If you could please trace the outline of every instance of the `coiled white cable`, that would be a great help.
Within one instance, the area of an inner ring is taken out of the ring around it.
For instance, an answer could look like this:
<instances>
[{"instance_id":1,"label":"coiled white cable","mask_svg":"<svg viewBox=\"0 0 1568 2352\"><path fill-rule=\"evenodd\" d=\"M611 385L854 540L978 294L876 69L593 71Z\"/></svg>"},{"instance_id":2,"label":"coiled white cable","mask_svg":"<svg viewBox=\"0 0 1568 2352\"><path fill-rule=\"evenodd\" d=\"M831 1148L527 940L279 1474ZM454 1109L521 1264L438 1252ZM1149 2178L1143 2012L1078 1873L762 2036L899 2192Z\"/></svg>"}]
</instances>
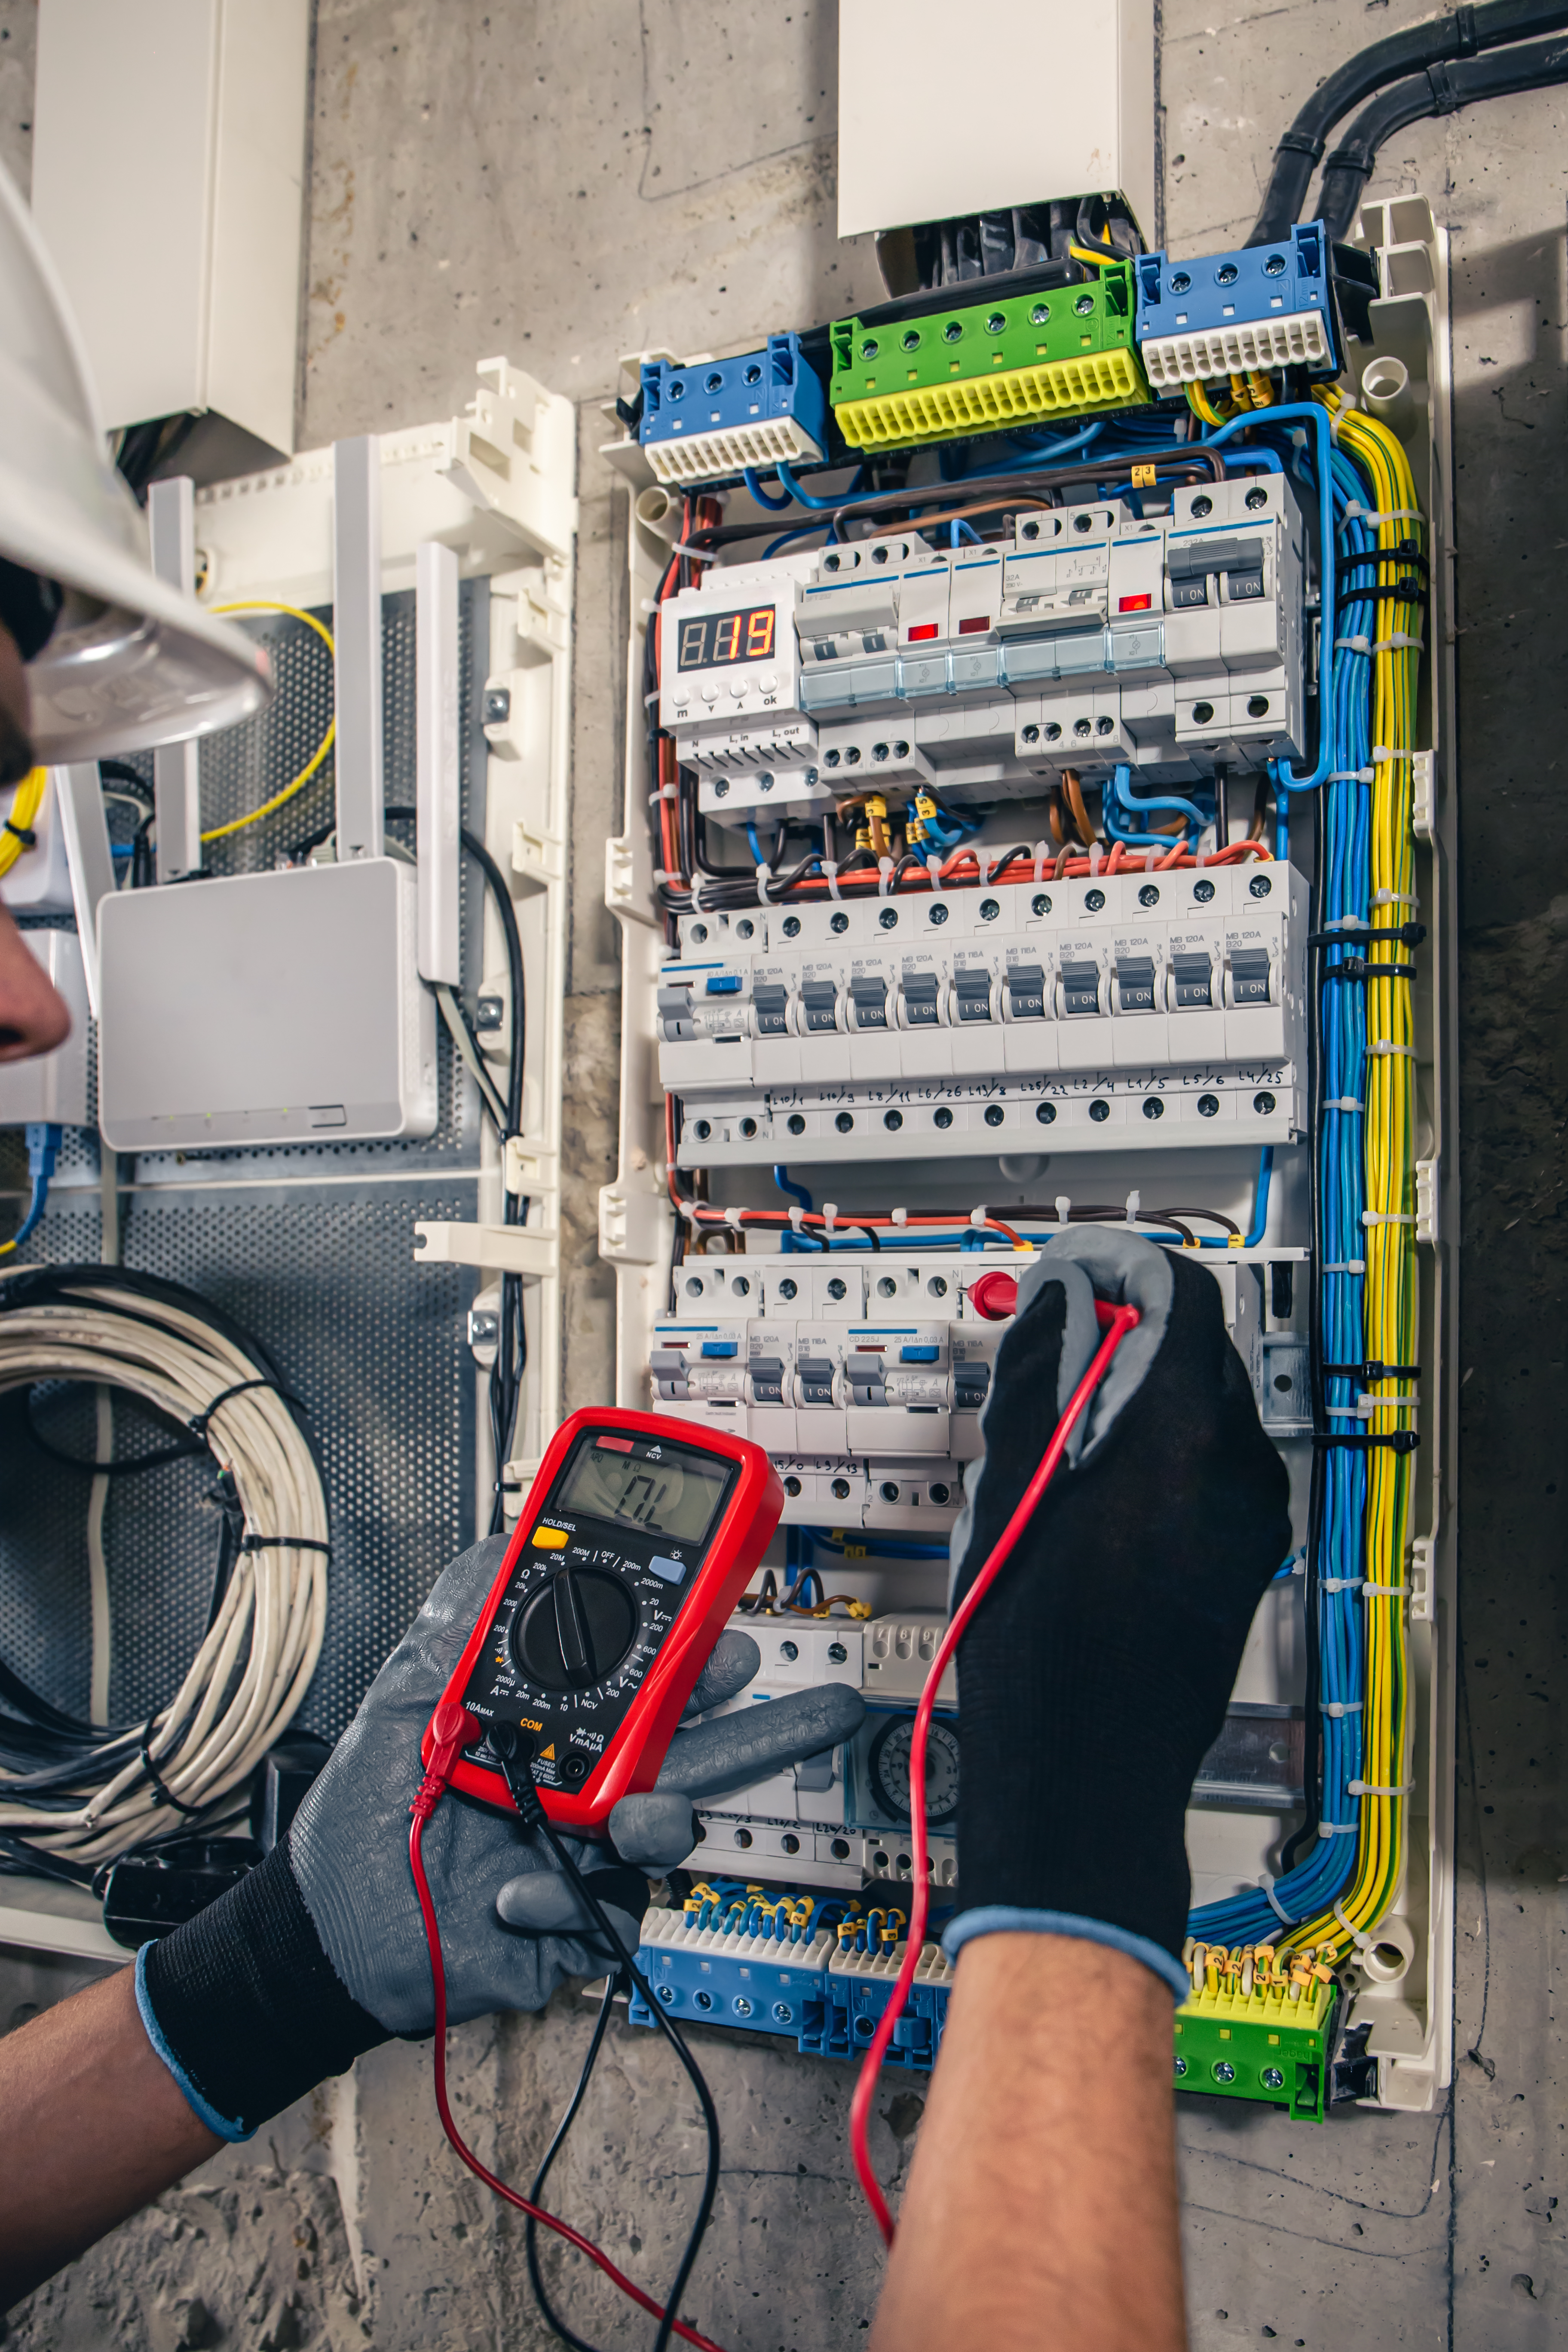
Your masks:
<instances>
[{"instance_id":1,"label":"coiled white cable","mask_svg":"<svg viewBox=\"0 0 1568 2352\"><path fill-rule=\"evenodd\" d=\"M235 1809L235 1793L298 1711L321 1654L327 1600L328 1509L313 1451L268 1368L217 1312L174 1285L86 1267L19 1269L0 1278L0 1393L58 1380L123 1391L202 1436L237 1495L246 1534L214 1620L174 1696L144 1725L112 1735L72 1760L25 1774L0 1767L0 1832L74 1864L100 1864L150 1838L212 1826Z\"/></svg>"}]
</instances>

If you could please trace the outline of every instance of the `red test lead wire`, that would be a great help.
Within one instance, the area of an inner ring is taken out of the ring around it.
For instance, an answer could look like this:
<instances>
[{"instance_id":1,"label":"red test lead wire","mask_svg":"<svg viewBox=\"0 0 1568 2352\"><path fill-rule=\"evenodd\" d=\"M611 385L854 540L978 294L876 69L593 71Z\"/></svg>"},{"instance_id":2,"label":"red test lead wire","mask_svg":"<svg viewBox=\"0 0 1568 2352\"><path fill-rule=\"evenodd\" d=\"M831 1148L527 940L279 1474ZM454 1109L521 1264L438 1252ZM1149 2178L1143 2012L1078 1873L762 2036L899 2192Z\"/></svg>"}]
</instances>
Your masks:
<instances>
[{"instance_id":1,"label":"red test lead wire","mask_svg":"<svg viewBox=\"0 0 1568 2352\"><path fill-rule=\"evenodd\" d=\"M912 1854L912 1900L902 1965L861 2067L851 2106L850 2141L853 2162L864 2194L888 2246L893 2244L895 2224L870 2162L868 2134L879 2072L908 1998L923 1948L929 1906L929 1858L925 1796L925 1762L928 1736L941 1677L978 1607L999 1576L1058 1466L1068 1437L1107 1372L1117 1348L1141 1319L1136 1307L1113 1307L1097 1298L1095 1308L1105 1336L1056 1427L1043 1456L1008 1522L952 1618L929 1669L915 1717L909 1764Z\"/></svg>"},{"instance_id":2,"label":"red test lead wire","mask_svg":"<svg viewBox=\"0 0 1568 2352\"><path fill-rule=\"evenodd\" d=\"M434 2074L436 2103L444 2129L453 2148L471 2172L497 2196L560 2235L598 2266L616 2286L654 2319L663 2321L664 2308L626 2277L597 2245L563 2221L535 2205L490 2172L469 2148L457 2127L448 2101L446 2065L447 2008L445 1972L438 1922L421 1851L425 1826L445 1793L458 1754L480 1737L479 1723L455 1701L443 1700L431 1720L435 1744L426 1774L411 1807L410 1863L426 1933L434 1993ZM672 2331L700 2352L722 2352L710 2339L677 2319Z\"/></svg>"}]
</instances>

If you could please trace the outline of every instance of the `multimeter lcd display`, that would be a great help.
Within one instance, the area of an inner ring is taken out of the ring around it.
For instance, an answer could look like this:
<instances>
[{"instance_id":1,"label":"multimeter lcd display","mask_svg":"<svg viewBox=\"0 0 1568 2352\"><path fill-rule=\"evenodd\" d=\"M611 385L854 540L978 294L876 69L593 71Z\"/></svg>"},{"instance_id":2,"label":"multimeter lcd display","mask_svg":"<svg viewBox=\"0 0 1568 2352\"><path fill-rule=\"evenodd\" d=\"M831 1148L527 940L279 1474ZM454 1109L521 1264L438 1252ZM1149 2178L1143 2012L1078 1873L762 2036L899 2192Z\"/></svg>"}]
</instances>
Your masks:
<instances>
[{"instance_id":1,"label":"multimeter lcd display","mask_svg":"<svg viewBox=\"0 0 1568 2352\"><path fill-rule=\"evenodd\" d=\"M582 1447L548 1507L554 1515L583 1515L639 1529L686 1546L702 1547L724 1496L731 1476L728 1465L683 1447L618 1436L603 1435Z\"/></svg>"},{"instance_id":2,"label":"multimeter lcd display","mask_svg":"<svg viewBox=\"0 0 1568 2352\"><path fill-rule=\"evenodd\" d=\"M776 612L772 604L689 619L680 624L678 665L681 671L768 658L774 651Z\"/></svg>"}]
</instances>

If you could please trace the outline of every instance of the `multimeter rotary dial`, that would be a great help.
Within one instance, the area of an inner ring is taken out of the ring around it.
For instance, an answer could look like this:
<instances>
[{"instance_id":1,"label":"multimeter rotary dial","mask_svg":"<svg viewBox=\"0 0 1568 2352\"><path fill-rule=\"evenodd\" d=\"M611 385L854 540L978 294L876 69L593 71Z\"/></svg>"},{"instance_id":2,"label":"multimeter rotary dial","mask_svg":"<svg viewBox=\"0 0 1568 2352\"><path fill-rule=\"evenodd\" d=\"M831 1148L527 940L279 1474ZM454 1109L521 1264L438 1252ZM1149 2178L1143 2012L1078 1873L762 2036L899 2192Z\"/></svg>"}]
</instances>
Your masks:
<instances>
[{"instance_id":1,"label":"multimeter rotary dial","mask_svg":"<svg viewBox=\"0 0 1568 2352\"><path fill-rule=\"evenodd\" d=\"M908 1822L910 1816L910 1754L913 1727L912 1717L895 1717L887 1722L872 1739L868 1759L872 1795L879 1808L897 1821ZM928 1825L934 1829L951 1822L957 1811L960 1751L957 1732L946 1724L933 1719L928 1734L925 1771L925 1795Z\"/></svg>"},{"instance_id":2,"label":"multimeter rotary dial","mask_svg":"<svg viewBox=\"0 0 1568 2352\"><path fill-rule=\"evenodd\" d=\"M550 1692L585 1691L613 1676L632 1651L638 1634L638 1610L623 1577L599 1569L565 1567L554 1574L514 1613L510 1629L510 1647L513 1663L523 1681Z\"/></svg>"}]
</instances>

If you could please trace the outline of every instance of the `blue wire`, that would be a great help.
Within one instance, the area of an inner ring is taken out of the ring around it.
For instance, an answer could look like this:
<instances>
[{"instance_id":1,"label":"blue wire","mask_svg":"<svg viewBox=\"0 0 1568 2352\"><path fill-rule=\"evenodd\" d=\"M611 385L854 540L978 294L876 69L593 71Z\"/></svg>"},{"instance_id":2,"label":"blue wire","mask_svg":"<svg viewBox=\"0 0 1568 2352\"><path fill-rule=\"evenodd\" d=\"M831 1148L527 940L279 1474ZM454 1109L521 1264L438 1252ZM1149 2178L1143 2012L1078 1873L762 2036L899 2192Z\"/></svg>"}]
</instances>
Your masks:
<instances>
[{"instance_id":1,"label":"blue wire","mask_svg":"<svg viewBox=\"0 0 1568 2352\"><path fill-rule=\"evenodd\" d=\"M775 498L764 489L754 468L748 467L742 469L742 478L748 493L758 505L770 511L782 511L787 509L794 502L788 490L782 496Z\"/></svg>"},{"instance_id":2,"label":"blue wire","mask_svg":"<svg viewBox=\"0 0 1568 2352\"><path fill-rule=\"evenodd\" d=\"M826 498L812 495L802 488L788 463L780 458L775 468L781 484L797 504L810 510L831 510L854 503L865 473L864 465L858 466L847 491ZM868 499L858 503L887 503L889 493L870 493Z\"/></svg>"}]
</instances>

